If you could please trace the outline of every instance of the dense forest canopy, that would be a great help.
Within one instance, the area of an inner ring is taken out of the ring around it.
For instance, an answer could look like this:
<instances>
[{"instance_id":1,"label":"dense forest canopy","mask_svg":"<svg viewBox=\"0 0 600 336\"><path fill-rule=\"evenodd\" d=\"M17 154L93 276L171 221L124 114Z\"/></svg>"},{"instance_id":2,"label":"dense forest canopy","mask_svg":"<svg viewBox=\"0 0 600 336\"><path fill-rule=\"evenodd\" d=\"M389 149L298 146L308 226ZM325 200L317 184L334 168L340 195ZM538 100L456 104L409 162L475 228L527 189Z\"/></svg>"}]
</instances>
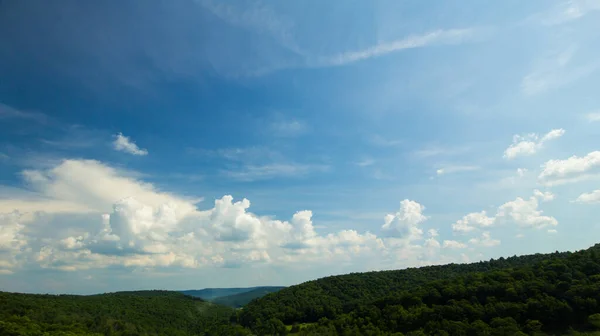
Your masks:
<instances>
[{"instance_id":1,"label":"dense forest canopy","mask_svg":"<svg viewBox=\"0 0 600 336\"><path fill-rule=\"evenodd\" d=\"M262 333L264 321L279 322L287 325L309 323L310 327L305 333L324 334L372 335L401 333L414 334L472 335L553 334L565 333L572 329L591 331L598 326L600 306L600 244L587 250L506 258L464 265L455 264L391 271L359 273L323 278L287 288L251 302L239 315L240 324Z\"/></svg>"},{"instance_id":2,"label":"dense forest canopy","mask_svg":"<svg viewBox=\"0 0 600 336\"><path fill-rule=\"evenodd\" d=\"M177 292L161 291L122 292L89 296L0 293L0 335L282 335L286 334L309 335L600 335L600 244L586 250L505 258L470 264L435 266L392 271L358 273L328 277L285 288L252 301L241 309L236 310Z\"/></svg>"}]
</instances>

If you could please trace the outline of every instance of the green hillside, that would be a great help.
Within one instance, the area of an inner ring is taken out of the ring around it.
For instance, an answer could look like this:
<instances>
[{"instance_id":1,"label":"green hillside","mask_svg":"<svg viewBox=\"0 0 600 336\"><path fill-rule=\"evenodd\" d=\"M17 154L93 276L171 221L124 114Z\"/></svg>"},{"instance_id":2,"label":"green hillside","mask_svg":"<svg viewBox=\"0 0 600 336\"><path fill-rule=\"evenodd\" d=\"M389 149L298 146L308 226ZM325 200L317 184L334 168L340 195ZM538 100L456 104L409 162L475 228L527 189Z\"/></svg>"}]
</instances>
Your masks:
<instances>
[{"instance_id":1,"label":"green hillside","mask_svg":"<svg viewBox=\"0 0 600 336\"><path fill-rule=\"evenodd\" d=\"M328 277L285 288L252 301L239 311L177 292L159 291L121 292L89 296L0 293L0 335L62 335L182 335L396 335L600 335L600 244L586 250L505 258L471 264L435 266L394 271L359 273Z\"/></svg>"},{"instance_id":2,"label":"green hillside","mask_svg":"<svg viewBox=\"0 0 600 336\"><path fill-rule=\"evenodd\" d=\"M217 298L211 301L214 303L230 307L237 308L241 307L247 304L251 301L255 299L259 298L271 293L276 292L286 287L257 287L256 289L246 292Z\"/></svg>"},{"instance_id":3,"label":"green hillside","mask_svg":"<svg viewBox=\"0 0 600 336\"><path fill-rule=\"evenodd\" d=\"M305 324L303 335L378 335L382 334L437 335L515 335L524 333L534 335L569 333L570 328L590 333L600 327L600 244L584 251L521 256L463 265L454 264L393 271L359 273L323 278L287 288L249 303L239 314L240 323L260 334L283 325Z\"/></svg>"},{"instance_id":4,"label":"green hillside","mask_svg":"<svg viewBox=\"0 0 600 336\"><path fill-rule=\"evenodd\" d=\"M88 296L62 295L44 295L22 294L0 292L0 335L120 335L242 335L247 334L239 327L235 328L230 322L233 312L231 308L220 306L176 292L154 291L141 291L139 292L125 292Z\"/></svg>"}]
</instances>

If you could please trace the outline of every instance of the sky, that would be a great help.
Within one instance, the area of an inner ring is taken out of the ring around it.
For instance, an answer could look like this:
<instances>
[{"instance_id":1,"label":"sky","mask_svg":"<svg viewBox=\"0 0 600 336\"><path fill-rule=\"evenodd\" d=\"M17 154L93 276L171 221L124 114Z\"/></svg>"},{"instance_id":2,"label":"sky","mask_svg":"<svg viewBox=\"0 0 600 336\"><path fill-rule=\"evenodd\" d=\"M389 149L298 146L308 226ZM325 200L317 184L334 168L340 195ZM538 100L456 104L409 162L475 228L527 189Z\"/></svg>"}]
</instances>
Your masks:
<instances>
[{"instance_id":1,"label":"sky","mask_svg":"<svg viewBox=\"0 0 600 336\"><path fill-rule=\"evenodd\" d=\"M137 289L189 289L294 284L335 274L477 261L525 254L584 249L598 242L600 194L600 0L495 1L455 0L424 3L420 0L244 1L189 0L175 1L4 1L0 3L0 290L39 293L93 293Z\"/></svg>"}]
</instances>

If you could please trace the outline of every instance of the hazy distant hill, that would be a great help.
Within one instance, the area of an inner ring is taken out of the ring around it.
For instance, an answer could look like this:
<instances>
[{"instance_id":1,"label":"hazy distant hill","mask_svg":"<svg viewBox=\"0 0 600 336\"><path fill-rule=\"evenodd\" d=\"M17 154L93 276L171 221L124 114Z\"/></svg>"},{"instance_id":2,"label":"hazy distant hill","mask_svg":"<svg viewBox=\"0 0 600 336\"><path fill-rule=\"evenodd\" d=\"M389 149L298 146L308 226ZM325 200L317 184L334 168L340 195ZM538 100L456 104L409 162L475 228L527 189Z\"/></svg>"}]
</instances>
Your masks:
<instances>
[{"instance_id":1,"label":"hazy distant hill","mask_svg":"<svg viewBox=\"0 0 600 336\"><path fill-rule=\"evenodd\" d=\"M235 308L241 307L247 304L254 299L259 298L271 293L276 292L286 287L278 287L274 286L272 287L259 287L250 291L227 296L219 297L211 301L214 303L219 304Z\"/></svg>"},{"instance_id":2,"label":"hazy distant hill","mask_svg":"<svg viewBox=\"0 0 600 336\"><path fill-rule=\"evenodd\" d=\"M257 290L262 290L266 291L265 294L277 291L285 287L277 286L258 286L260 287L236 288L207 288L199 290L189 290L179 291L182 293L189 296L198 297L208 301L213 301L218 298L235 295Z\"/></svg>"}]
</instances>

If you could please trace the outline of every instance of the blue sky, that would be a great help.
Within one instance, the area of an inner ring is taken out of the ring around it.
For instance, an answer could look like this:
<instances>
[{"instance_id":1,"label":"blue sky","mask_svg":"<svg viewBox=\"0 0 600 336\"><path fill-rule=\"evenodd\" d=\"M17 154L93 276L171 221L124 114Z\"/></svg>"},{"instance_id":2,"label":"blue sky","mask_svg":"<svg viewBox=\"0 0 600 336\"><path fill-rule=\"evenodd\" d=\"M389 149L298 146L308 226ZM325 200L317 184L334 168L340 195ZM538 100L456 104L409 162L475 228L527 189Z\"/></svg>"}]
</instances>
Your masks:
<instances>
[{"instance_id":1,"label":"blue sky","mask_svg":"<svg viewBox=\"0 0 600 336\"><path fill-rule=\"evenodd\" d=\"M0 287L1 291L90 293L128 289L161 288L173 289L265 285L289 285L332 274L487 259L518 254L582 249L596 243L600 194L600 101L596 90L600 85L600 2L593 0L569 1L447 1L425 5L420 1L153 1L114 1L87 3L68 1L5 1L0 4Z\"/></svg>"}]
</instances>

